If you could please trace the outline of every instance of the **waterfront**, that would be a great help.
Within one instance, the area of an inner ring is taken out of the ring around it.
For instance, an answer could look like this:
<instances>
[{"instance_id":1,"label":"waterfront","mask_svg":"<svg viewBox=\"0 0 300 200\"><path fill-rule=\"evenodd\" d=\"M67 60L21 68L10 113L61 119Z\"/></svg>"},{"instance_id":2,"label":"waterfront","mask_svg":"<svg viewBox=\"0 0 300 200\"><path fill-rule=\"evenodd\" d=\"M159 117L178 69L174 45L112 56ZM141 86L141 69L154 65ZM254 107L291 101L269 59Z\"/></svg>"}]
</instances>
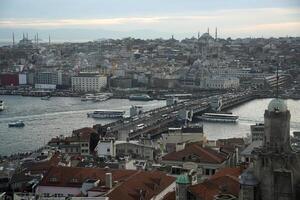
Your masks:
<instances>
[{"instance_id":1,"label":"waterfront","mask_svg":"<svg viewBox=\"0 0 300 200\"><path fill-rule=\"evenodd\" d=\"M264 119L264 112L267 108L269 103L272 99L271 98L267 99L257 99L240 105L228 111L232 113L239 116L239 122L234 124L230 123L204 123L204 131L207 135L208 139L212 139L213 140L232 137L243 137L250 133L250 125L257 123L263 123ZM289 110L291 114L290 127L291 135L293 131L300 130L300 112L299 114L300 106L300 100L287 100L287 105Z\"/></svg>"},{"instance_id":2,"label":"waterfront","mask_svg":"<svg viewBox=\"0 0 300 200\"><path fill-rule=\"evenodd\" d=\"M33 150L47 143L50 138L60 135L71 135L72 130L87 126L90 127L96 123L105 124L113 120L98 120L91 118L87 118L86 113L96 109L115 109L126 110L126 115L129 115L129 109L131 105L143 105L145 111L155 108L160 107L165 105L165 101L154 101L144 102L130 101L126 99L113 99L103 102L94 103L92 102L82 102L79 98L57 97L52 97L50 101L43 101L38 98L33 97L11 96L1 96L0 98L4 100L6 105L6 109L0 113L0 154L3 155ZM230 111L240 116L239 122L235 124L213 123L204 123L204 131L209 139L215 139L233 137L242 137L251 131L249 126L257 122L263 122L263 113L271 99L259 99L240 105ZM299 100L288 100L288 107L291 112L291 131L300 130L300 114L296 112L300 109ZM22 119L26 125L24 128L8 128L8 122Z\"/></svg>"},{"instance_id":3,"label":"waterfront","mask_svg":"<svg viewBox=\"0 0 300 200\"><path fill-rule=\"evenodd\" d=\"M48 102L37 97L7 96L0 96L5 102L5 110L0 113L0 155L8 155L13 153L33 150L47 143L50 138L61 135L71 135L72 130L84 127L91 127L95 124L104 124L114 121L109 119L99 119L87 118L87 112L99 109L108 109L125 110L127 115L129 115L129 109L131 105L142 105L145 111L166 105L164 101L150 101L146 102L130 101L126 99L113 99L103 102L82 102L80 98L60 97L52 97ZM16 120L23 120L26 125L24 128L9 128L8 123Z\"/></svg>"}]
</instances>

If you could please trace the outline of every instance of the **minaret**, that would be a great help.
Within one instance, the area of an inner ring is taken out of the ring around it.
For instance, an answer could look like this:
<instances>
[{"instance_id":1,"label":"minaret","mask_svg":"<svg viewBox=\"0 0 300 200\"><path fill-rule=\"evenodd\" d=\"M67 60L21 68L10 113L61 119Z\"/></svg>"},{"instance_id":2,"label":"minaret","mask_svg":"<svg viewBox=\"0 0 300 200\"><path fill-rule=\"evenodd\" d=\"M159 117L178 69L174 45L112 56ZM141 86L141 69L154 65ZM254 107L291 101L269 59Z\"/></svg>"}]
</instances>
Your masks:
<instances>
[{"instance_id":1,"label":"minaret","mask_svg":"<svg viewBox=\"0 0 300 200\"><path fill-rule=\"evenodd\" d=\"M215 29L215 40L217 40L217 26Z\"/></svg>"},{"instance_id":2,"label":"minaret","mask_svg":"<svg viewBox=\"0 0 300 200\"><path fill-rule=\"evenodd\" d=\"M39 40L38 33L36 34L37 38L37 46L39 42Z\"/></svg>"},{"instance_id":3,"label":"minaret","mask_svg":"<svg viewBox=\"0 0 300 200\"><path fill-rule=\"evenodd\" d=\"M50 47L51 42L50 36L50 34L49 37L49 43L48 43Z\"/></svg>"},{"instance_id":4,"label":"minaret","mask_svg":"<svg viewBox=\"0 0 300 200\"><path fill-rule=\"evenodd\" d=\"M13 42L13 46L15 46L15 42L14 31L12 35Z\"/></svg>"},{"instance_id":5,"label":"minaret","mask_svg":"<svg viewBox=\"0 0 300 200\"><path fill-rule=\"evenodd\" d=\"M28 33L26 33L26 38L28 41Z\"/></svg>"},{"instance_id":6,"label":"minaret","mask_svg":"<svg viewBox=\"0 0 300 200\"><path fill-rule=\"evenodd\" d=\"M209 26L207 32L209 35Z\"/></svg>"}]
</instances>

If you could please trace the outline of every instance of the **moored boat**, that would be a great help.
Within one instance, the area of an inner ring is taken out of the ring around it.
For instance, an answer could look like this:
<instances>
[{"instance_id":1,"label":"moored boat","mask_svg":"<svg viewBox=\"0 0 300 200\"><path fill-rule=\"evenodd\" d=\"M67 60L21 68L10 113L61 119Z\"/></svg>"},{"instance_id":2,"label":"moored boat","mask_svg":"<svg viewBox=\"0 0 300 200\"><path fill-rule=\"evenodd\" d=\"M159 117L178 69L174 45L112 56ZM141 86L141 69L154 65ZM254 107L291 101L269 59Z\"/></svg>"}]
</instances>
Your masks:
<instances>
[{"instance_id":1,"label":"moored boat","mask_svg":"<svg viewBox=\"0 0 300 200\"><path fill-rule=\"evenodd\" d=\"M0 111L3 111L4 109L4 101L2 100L0 100Z\"/></svg>"}]
</instances>

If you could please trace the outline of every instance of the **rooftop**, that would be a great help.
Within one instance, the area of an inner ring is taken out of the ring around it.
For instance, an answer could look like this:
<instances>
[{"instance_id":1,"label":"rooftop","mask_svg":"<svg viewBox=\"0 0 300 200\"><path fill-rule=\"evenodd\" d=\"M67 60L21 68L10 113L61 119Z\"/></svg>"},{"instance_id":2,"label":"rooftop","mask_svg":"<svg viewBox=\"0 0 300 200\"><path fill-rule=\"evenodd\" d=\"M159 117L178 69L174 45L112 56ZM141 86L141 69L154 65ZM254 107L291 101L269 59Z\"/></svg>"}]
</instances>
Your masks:
<instances>
[{"instance_id":1,"label":"rooftop","mask_svg":"<svg viewBox=\"0 0 300 200\"><path fill-rule=\"evenodd\" d=\"M175 152L172 152L164 156L163 156L162 160L171 161L188 161L190 160L199 163L209 163L218 164L222 163L227 159L227 155L223 153L219 152L208 147L202 147L202 145L197 143L192 143L194 144L187 145L183 150Z\"/></svg>"}]
</instances>

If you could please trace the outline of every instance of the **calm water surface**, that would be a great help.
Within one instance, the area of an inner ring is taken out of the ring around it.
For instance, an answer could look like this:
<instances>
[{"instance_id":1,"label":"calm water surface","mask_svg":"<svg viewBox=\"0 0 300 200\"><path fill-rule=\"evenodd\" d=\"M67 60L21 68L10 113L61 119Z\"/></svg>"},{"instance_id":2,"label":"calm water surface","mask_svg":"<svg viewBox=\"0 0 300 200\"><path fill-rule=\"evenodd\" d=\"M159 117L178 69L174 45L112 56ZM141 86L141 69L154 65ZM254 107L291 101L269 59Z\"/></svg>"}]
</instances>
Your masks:
<instances>
[{"instance_id":1,"label":"calm water surface","mask_svg":"<svg viewBox=\"0 0 300 200\"><path fill-rule=\"evenodd\" d=\"M5 103L5 110L0 113L0 155L6 155L14 153L33 150L45 144L53 137L60 135L71 135L72 130L84 127L91 127L95 124L104 124L114 121L109 119L99 119L87 118L87 112L99 109L110 109L125 110L128 116L131 105L142 105L145 111L160 107L165 106L165 101L155 101L157 100L146 102L130 101L126 99L113 99L103 102L82 102L80 98L60 97L52 97L49 101L43 100L37 97L7 96L0 96L0 99L3 99ZM16 120L23 120L26 125L22 128L9 128L8 123Z\"/></svg>"},{"instance_id":2,"label":"calm water surface","mask_svg":"<svg viewBox=\"0 0 300 200\"><path fill-rule=\"evenodd\" d=\"M243 137L250 133L250 125L257 123L263 123L264 119L264 112L267 108L269 103L272 99L258 99L246 103L234 108L229 111L239 116L239 120L237 124L225 123L204 123L204 131L207 135L208 139L215 139L233 137ZM291 133L296 130L300 131L300 100L287 100L287 105L289 109L291 114L290 127Z\"/></svg>"},{"instance_id":3,"label":"calm water surface","mask_svg":"<svg viewBox=\"0 0 300 200\"><path fill-rule=\"evenodd\" d=\"M103 102L93 103L95 102L81 102L80 98L58 97L53 97L48 101L33 97L11 96L0 96L5 102L6 109L0 113L0 155L6 155L14 153L33 150L45 144L51 138L60 135L71 135L72 130L84 127L91 127L95 124L105 124L113 121L112 120L87 118L86 113L98 109L112 109L125 110L127 115L129 115L129 110L131 105L142 105L144 110L148 110L163 106L165 106L165 101L155 101L143 102L131 101L124 99L113 99ZM204 130L209 140L213 139L233 137L241 137L250 132L250 125L259 122L263 122L263 113L271 99L259 99L241 105L231 110L232 113L240 116L239 122L235 124L213 123L204 123ZM291 115L291 131L300 130L300 101L288 100L287 102ZM8 123L16 120L23 120L26 125L24 128L8 128Z\"/></svg>"}]
</instances>

